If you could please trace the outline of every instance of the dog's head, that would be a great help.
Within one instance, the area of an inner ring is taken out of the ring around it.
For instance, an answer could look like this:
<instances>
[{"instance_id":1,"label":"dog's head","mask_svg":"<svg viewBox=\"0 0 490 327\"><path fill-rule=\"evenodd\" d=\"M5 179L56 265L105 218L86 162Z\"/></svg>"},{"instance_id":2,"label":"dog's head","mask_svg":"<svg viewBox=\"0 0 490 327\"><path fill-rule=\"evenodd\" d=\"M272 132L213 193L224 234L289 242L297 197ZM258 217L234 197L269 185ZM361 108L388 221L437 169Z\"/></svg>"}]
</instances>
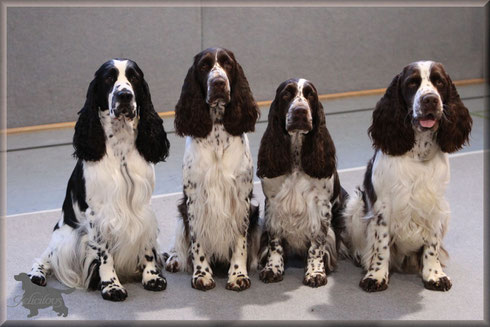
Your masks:
<instances>
[{"instance_id":1,"label":"dog's head","mask_svg":"<svg viewBox=\"0 0 490 327\"><path fill-rule=\"evenodd\" d=\"M437 133L437 141L443 152L452 152L461 148L467 141L471 130L472 120L467 109L462 102L451 79L441 63L430 61L420 61L409 64L397 75L393 79L382 98L377 104L373 114L373 122L369 129L369 133L375 147L390 155L401 155L408 151L414 146L415 138L415 133L430 131Z\"/></svg>"},{"instance_id":2,"label":"dog's head","mask_svg":"<svg viewBox=\"0 0 490 327\"><path fill-rule=\"evenodd\" d=\"M189 69L183 85L179 100L176 106L175 115L175 125L177 134L198 137L206 137L211 130L213 123L222 123L228 133L235 136L254 130L255 123L259 115L259 111L242 68L231 51L223 48L209 48L197 54L194 58L193 64ZM210 111L210 107L219 107L224 108L222 121L213 121Z\"/></svg>"}]
</instances>

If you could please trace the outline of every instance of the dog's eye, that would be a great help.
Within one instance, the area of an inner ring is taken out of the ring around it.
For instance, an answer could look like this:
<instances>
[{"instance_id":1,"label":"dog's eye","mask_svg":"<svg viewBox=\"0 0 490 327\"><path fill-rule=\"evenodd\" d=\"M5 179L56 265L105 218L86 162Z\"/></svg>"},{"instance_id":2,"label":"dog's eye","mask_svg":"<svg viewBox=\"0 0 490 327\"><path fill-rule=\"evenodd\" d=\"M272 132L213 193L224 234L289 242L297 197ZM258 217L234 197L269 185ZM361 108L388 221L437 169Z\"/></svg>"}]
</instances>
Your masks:
<instances>
[{"instance_id":1,"label":"dog's eye","mask_svg":"<svg viewBox=\"0 0 490 327\"><path fill-rule=\"evenodd\" d=\"M418 80L416 79L412 79L406 82L408 83L406 84L408 88L414 88L418 86Z\"/></svg>"},{"instance_id":2,"label":"dog's eye","mask_svg":"<svg viewBox=\"0 0 490 327\"><path fill-rule=\"evenodd\" d=\"M137 82L138 80L136 76L135 75L131 75L128 79L131 84L132 82L132 84Z\"/></svg>"},{"instance_id":3,"label":"dog's eye","mask_svg":"<svg viewBox=\"0 0 490 327\"><path fill-rule=\"evenodd\" d=\"M440 87L444 85L444 83L442 79L438 78L434 81L435 86Z\"/></svg>"},{"instance_id":4,"label":"dog's eye","mask_svg":"<svg viewBox=\"0 0 490 327\"><path fill-rule=\"evenodd\" d=\"M282 95L282 98L287 100L288 99L291 97L291 93L288 91L284 91Z\"/></svg>"},{"instance_id":5,"label":"dog's eye","mask_svg":"<svg viewBox=\"0 0 490 327\"><path fill-rule=\"evenodd\" d=\"M208 70L209 68L209 64L205 63L200 66L200 70L203 71L203 72Z\"/></svg>"},{"instance_id":6,"label":"dog's eye","mask_svg":"<svg viewBox=\"0 0 490 327\"><path fill-rule=\"evenodd\" d=\"M114 83L115 81L116 80L114 76L110 76L106 77L106 82L110 84Z\"/></svg>"}]
</instances>

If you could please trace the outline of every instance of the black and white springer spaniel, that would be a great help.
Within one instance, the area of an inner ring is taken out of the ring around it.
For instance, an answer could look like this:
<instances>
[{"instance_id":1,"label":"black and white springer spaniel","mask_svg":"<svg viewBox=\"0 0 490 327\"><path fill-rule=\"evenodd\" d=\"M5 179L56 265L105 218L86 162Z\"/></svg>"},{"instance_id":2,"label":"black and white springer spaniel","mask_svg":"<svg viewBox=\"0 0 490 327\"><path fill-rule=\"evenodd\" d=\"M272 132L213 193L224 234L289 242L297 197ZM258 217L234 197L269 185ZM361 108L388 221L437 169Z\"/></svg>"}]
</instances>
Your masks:
<instances>
[{"instance_id":1,"label":"black and white springer spaniel","mask_svg":"<svg viewBox=\"0 0 490 327\"><path fill-rule=\"evenodd\" d=\"M381 291L387 289L390 270L421 273L425 287L432 290L447 291L452 285L450 279L442 270L447 253L443 247L442 241L447 229L450 211L444 194L450 177L448 153L459 150L468 140L472 124L472 120L467 109L463 104L452 81L440 63L429 61L420 61L408 65L393 80L374 110L372 124L369 129L375 152L367 167L363 185L348 201L345 215L346 233L342 236L349 248L350 256L367 271L359 286L367 292Z\"/></svg>"},{"instance_id":2,"label":"black and white springer spaniel","mask_svg":"<svg viewBox=\"0 0 490 327\"><path fill-rule=\"evenodd\" d=\"M312 287L324 286L327 282L327 273L333 270L337 261L338 229L332 225L338 223L343 203L343 199L346 193L341 187L336 168L335 146L326 127L324 110L318 98L317 91L312 83L304 79L290 79L280 84L270 108L267 128L261 140L258 158L257 174L261 179L263 191L265 195L265 223L262 243L268 243L261 253L261 263L262 269L259 276L265 283L282 281L284 272L284 261L287 253L300 255L306 259L305 272L303 283Z\"/></svg>"},{"instance_id":3,"label":"black and white springer spaniel","mask_svg":"<svg viewBox=\"0 0 490 327\"><path fill-rule=\"evenodd\" d=\"M102 64L88 88L85 105L80 111L73 139L74 155L78 160L69 181L62 209L62 217L55 226L50 243L40 258L36 260L29 275L33 283L46 286L46 276L52 272L64 285L84 289L100 289L103 299L115 301L125 300L127 292L120 282L140 277L145 289L159 291L166 289L166 279L161 275L162 261L158 262L158 224L149 203L154 189L154 164L165 159L168 154L169 145L162 121L153 108L149 88L139 67L133 60L115 59Z\"/></svg>"},{"instance_id":4,"label":"black and white springer spaniel","mask_svg":"<svg viewBox=\"0 0 490 327\"><path fill-rule=\"evenodd\" d=\"M250 288L250 280L247 273L248 253L257 253L249 249L252 235L259 235L254 232L258 217L258 208L251 204L253 185L253 164L246 132L253 131L259 114L258 110L242 68L231 51L221 48L209 48L194 56L194 62L188 71L175 112L175 127L178 135L187 136L183 165L183 189L184 197L178 208L181 215L176 232L175 244L167 259L166 269L173 272L181 268L188 271L193 270L191 285L198 290L207 290L216 286L213 277L213 268L229 263L227 289L238 291Z\"/></svg>"}]
</instances>

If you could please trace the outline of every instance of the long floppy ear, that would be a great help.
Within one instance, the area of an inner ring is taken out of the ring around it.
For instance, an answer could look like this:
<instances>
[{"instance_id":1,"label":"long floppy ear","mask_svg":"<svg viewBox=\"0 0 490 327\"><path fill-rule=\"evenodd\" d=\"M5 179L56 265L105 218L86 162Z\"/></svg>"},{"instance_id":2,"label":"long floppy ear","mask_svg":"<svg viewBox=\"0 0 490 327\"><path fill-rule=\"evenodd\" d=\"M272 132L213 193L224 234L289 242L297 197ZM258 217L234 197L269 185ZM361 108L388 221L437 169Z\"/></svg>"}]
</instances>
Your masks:
<instances>
[{"instance_id":1,"label":"long floppy ear","mask_svg":"<svg viewBox=\"0 0 490 327\"><path fill-rule=\"evenodd\" d=\"M326 178L332 176L336 169L336 152L334 144L326 126L324 110L321 103L317 98L315 108L313 108L313 128L304 138L301 151L301 164L304 172L314 178Z\"/></svg>"},{"instance_id":2,"label":"long floppy ear","mask_svg":"<svg viewBox=\"0 0 490 327\"><path fill-rule=\"evenodd\" d=\"M372 116L372 123L368 130L368 133L372 139L374 148L379 149L386 154L395 156L404 154L414 146L415 136L413 128L411 124L411 117L401 95L401 88L400 84L401 74L395 76L382 98L377 103Z\"/></svg>"},{"instance_id":3,"label":"long floppy ear","mask_svg":"<svg viewBox=\"0 0 490 327\"><path fill-rule=\"evenodd\" d=\"M442 151L449 153L454 152L462 148L464 144L469 143L469 136L472 126L472 119L468 110L464 105L461 100L455 86L449 76L446 76L450 85L449 86L448 101L443 104L444 115L439 127L437 134L437 141Z\"/></svg>"},{"instance_id":4,"label":"long floppy ear","mask_svg":"<svg viewBox=\"0 0 490 327\"><path fill-rule=\"evenodd\" d=\"M137 100L139 114L138 127L138 132L136 141L136 145L139 152L148 162L156 163L164 160L168 155L170 145L165 131L163 125L163 121L155 111L152 103L149 88L147 83L143 78L141 87L142 91L140 95L140 99Z\"/></svg>"},{"instance_id":5,"label":"long floppy ear","mask_svg":"<svg viewBox=\"0 0 490 327\"><path fill-rule=\"evenodd\" d=\"M279 107L277 93L275 98L271 105L268 118L268 124L260 143L257 164L257 176L261 178L272 178L286 174L291 172L291 146L290 137L285 128L285 115Z\"/></svg>"},{"instance_id":6,"label":"long floppy ear","mask_svg":"<svg viewBox=\"0 0 490 327\"><path fill-rule=\"evenodd\" d=\"M83 108L78 112L79 117L75 126L75 132L73 138L73 144L75 151L73 155L77 158L86 161L98 161L106 154L105 134L100 121L99 113L99 109L96 102L96 78L90 84L87 91L86 100Z\"/></svg>"},{"instance_id":7,"label":"long floppy ear","mask_svg":"<svg viewBox=\"0 0 490 327\"><path fill-rule=\"evenodd\" d=\"M234 80L231 86L231 99L225 110L223 123L226 131L232 135L237 136L247 132L253 132L255 128L255 124L259 116L259 109L254 99L247 80L241 66L236 62L234 77Z\"/></svg>"},{"instance_id":8,"label":"long floppy ear","mask_svg":"<svg viewBox=\"0 0 490 327\"><path fill-rule=\"evenodd\" d=\"M195 71L196 63L196 58L194 64L189 69L183 84L179 100L175 108L175 118L174 122L176 133L180 136L184 136L184 135L203 138L209 134L212 128L212 122L208 106L204 97L204 92L198 82Z\"/></svg>"}]
</instances>

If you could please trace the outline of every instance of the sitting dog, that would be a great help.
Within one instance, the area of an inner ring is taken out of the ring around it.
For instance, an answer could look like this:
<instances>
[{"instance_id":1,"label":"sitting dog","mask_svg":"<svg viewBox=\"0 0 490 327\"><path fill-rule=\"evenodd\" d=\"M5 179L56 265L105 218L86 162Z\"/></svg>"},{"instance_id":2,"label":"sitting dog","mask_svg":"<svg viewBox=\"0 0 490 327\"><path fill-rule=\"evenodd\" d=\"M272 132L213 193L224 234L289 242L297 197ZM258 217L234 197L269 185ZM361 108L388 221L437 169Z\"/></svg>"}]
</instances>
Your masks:
<instances>
[{"instance_id":1,"label":"sitting dog","mask_svg":"<svg viewBox=\"0 0 490 327\"><path fill-rule=\"evenodd\" d=\"M257 174L261 179L263 191L265 195L265 239L268 244L261 252L262 269L259 276L265 283L282 281L284 272L284 260L286 253L299 254L305 257L307 262L305 267L304 284L313 287L324 286L327 282L327 273L334 269L337 259L338 229L332 225L338 223L345 193L341 187L336 168L335 146L326 127L324 109L318 98L317 90L312 83L304 79L290 79L280 84L270 108L267 128L261 140L258 158Z\"/></svg>"},{"instance_id":2,"label":"sitting dog","mask_svg":"<svg viewBox=\"0 0 490 327\"><path fill-rule=\"evenodd\" d=\"M388 287L390 269L405 272L420 272L425 287L430 290L447 291L452 285L450 279L442 270L447 253L443 247L442 241L447 229L449 217L449 206L444 195L450 176L448 153L459 150L468 140L472 125L472 120L467 109L463 104L454 85L442 64L430 61L422 61L409 64L394 78L373 112L372 124L368 131L372 139L375 152L366 169L363 185L348 201L345 212L345 232L343 237L349 249L349 255L367 271L359 286L367 292L382 291Z\"/></svg>"},{"instance_id":3,"label":"sitting dog","mask_svg":"<svg viewBox=\"0 0 490 327\"><path fill-rule=\"evenodd\" d=\"M249 258L248 254L258 251L249 249L253 235L257 235L258 208L251 204L253 185L253 164L246 132L253 131L259 112L242 68L231 51L221 48L209 48L195 55L193 64L188 71L175 112L175 123L176 133L181 136L187 136L183 164L183 190L184 196L178 208L182 219L179 219L174 246L167 255L166 270L174 272L180 269L193 272L191 286L204 291L215 287L213 276L213 268L229 265L227 289L238 291L244 290L250 287L250 279L248 275Z\"/></svg>"},{"instance_id":4,"label":"sitting dog","mask_svg":"<svg viewBox=\"0 0 490 327\"><path fill-rule=\"evenodd\" d=\"M162 120L154 110L149 89L142 71L134 61L123 59L114 59L102 64L88 88L85 105L80 111L73 140L77 162L68 183L66 194L62 209L62 217L55 226L50 243L40 258L35 262L29 275L33 283L46 286L46 275L51 272L63 283L70 287L86 289L100 289L103 299L115 301L125 300L127 292L120 281L141 278L145 289L156 291L164 290L167 282L161 274L157 243L158 225L149 202L154 189L154 164L165 159L168 154L169 146Z\"/></svg>"}]
</instances>

